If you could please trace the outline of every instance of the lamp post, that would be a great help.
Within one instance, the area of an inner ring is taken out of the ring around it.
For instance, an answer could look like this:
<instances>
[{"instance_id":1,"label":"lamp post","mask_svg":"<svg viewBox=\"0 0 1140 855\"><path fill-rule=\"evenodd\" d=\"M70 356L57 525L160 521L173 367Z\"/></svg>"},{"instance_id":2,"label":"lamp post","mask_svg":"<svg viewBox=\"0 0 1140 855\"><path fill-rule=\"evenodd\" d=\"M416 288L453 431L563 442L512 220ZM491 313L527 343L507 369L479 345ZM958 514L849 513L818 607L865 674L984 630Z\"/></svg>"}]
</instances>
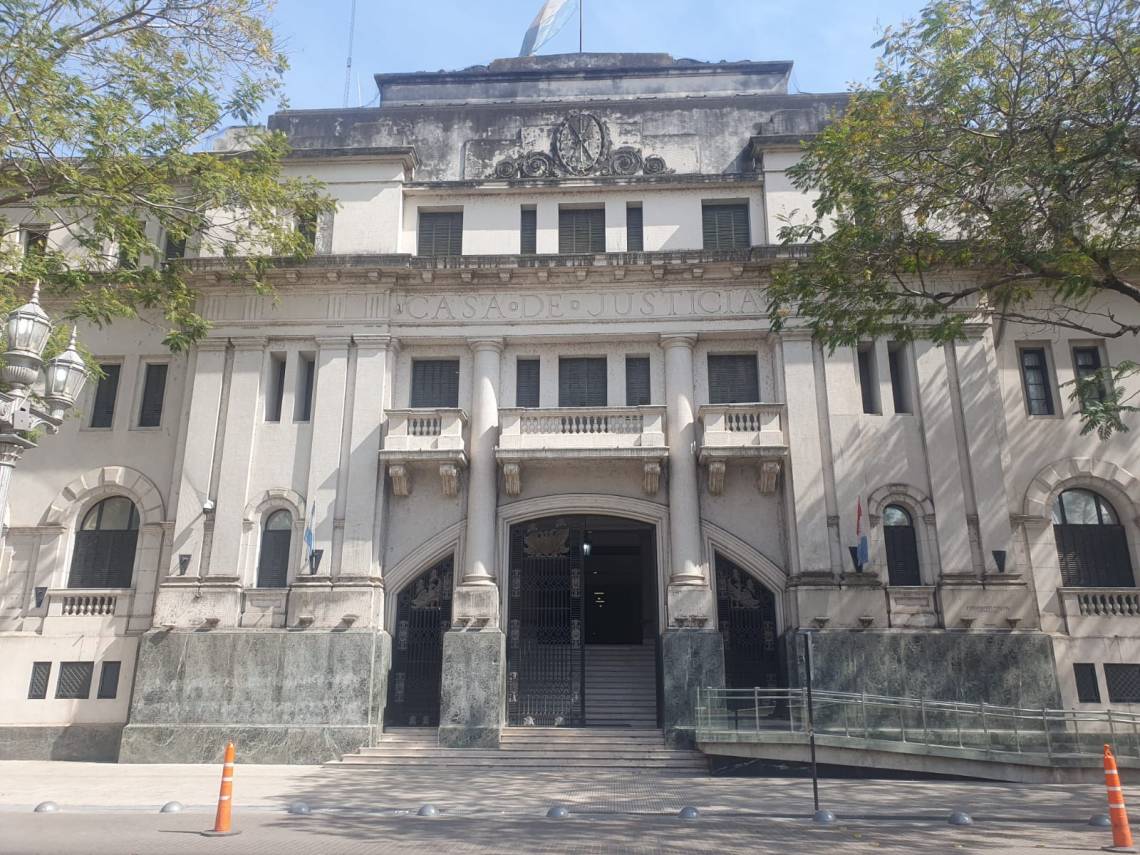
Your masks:
<instances>
[{"instance_id":1,"label":"lamp post","mask_svg":"<svg viewBox=\"0 0 1140 855\"><path fill-rule=\"evenodd\" d=\"M76 403L88 376L85 364L76 347L76 333L73 329L68 349L45 364L42 355L52 330L51 320L39 304L39 284L37 280L30 301L8 314L6 326L7 347L2 356L4 363L0 378L7 390L0 392L0 522L6 511L13 470L25 450L36 447L36 443L22 435L41 427L54 434L68 410ZM0 544L4 534L0 530ZM39 393L34 387L43 388Z\"/></svg>"}]
</instances>

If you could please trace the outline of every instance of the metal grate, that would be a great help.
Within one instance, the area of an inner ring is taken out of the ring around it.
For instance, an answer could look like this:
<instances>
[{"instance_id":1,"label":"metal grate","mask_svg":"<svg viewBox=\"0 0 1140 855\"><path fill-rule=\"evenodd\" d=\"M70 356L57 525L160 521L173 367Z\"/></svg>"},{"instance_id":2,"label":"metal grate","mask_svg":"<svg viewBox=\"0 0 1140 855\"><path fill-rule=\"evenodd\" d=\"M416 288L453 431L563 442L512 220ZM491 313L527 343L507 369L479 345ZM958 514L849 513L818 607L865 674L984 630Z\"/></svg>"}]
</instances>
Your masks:
<instances>
[{"instance_id":1,"label":"metal grate","mask_svg":"<svg viewBox=\"0 0 1140 855\"><path fill-rule=\"evenodd\" d=\"M1140 703L1140 665L1132 664L1104 663L1105 681L1110 703Z\"/></svg>"},{"instance_id":2,"label":"metal grate","mask_svg":"<svg viewBox=\"0 0 1140 855\"><path fill-rule=\"evenodd\" d=\"M90 693L93 671L93 662L63 662L60 666L60 670L55 697L59 699L87 699Z\"/></svg>"},{"instance_id":3,"label":"metal grate","mask_svg":"<svg viewBox=\"0 0 1140 855\"><path fill-rule=\"evenodd\" d=\"M1095 663L1075 663L1073 667L1079 703L1101 703L1101 698Z\"/></svg>"},{"instance_id":4,"label":"metal grate","mask_svg":"<svg viewBox=\"0 0 1140 855\"><path fill-rule=\"evenodd\" d=\"M715 560L718 628L723 639L726 687L778 687L782 682L774 594L745 570L718 553Z\"/></svg>"},{"instance_id":5,"label":"metal grate","mask_svg":"<svg viewBox=\"0 0 1140 855\"><path fill-rule=\"evenodd\" d=\"M34 662L31 677L28 694L29 699L46 699L52 664L52 662Z\"/></svg>"},{"instance_id":6,"label":"metal grate","mask_svg":"<svg viewBox=\"0 0 1140 855\"><path fill-rule=\"evenodd\" d=\"M102 666L97 692L97 699L116 699L121 669L121 661L105 661Z\"/></svg>"},{"instance_id":7,"label":"metal grate","mask_svg":"<svg viewBox=\"0 0 1140 855\"><path fill-rule=\"evenodd\" d=\"M453 577L453 558L449 556L430 568L402 589L397 596L396 631L393 643L391 677L388 702L385 715L387 724L395 726L439 726L443 636L451 626Z\"/></svg>"}]
</instances>

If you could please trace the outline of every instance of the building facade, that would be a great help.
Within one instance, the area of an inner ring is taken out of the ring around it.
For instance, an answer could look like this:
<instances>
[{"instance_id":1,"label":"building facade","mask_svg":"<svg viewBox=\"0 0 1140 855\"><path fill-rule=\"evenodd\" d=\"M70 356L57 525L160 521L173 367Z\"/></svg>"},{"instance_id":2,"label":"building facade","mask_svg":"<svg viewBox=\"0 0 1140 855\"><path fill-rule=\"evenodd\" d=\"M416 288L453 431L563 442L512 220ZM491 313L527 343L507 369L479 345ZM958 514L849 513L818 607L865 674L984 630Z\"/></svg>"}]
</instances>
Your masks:
<instances>
[{"instance_id":1,"label":"building facade","mask_svg":"<svg viewBox=\"0 0 1140 855\"><path fill-rule=\"evenodd\" d=\"M281 112L270 119L294 145L286 170L322 179L338 209L307 228L317 251L307 263L278 263L267 295L234 280L223 260L186 252L212 330L189 354L170 355L147 320L80 332L105 369L77 417L20 463L13 485L0 573L0 739L5 756L171 761L209 761L234 737L248 762L316 762L374 743L386 726L437 727L443 745L496 745L504 726L658 725L677 744L691 739L697 687L799 684L798 631L815 630L815 684L841 690L1035 707L1128 708L1140 703L1140 452L1129 434L1086 438L1064 384L1082 371L1140 356L1136 340L1079 340L1057 331L975 323L957 344L874 342L829 352L803 330L772 331L764 292L772 266L795 254L775 240L780 224L811 209L785 176L803 141L844 104L843 96L788 94L789 62L702 63L659 55L583 55L498 61L459 72L378 75L379 108ZM13 211L19 238L67 246L68 234ZM869 533L870 561L857 568L848 550Z\"/></svg>"}]
</instances>

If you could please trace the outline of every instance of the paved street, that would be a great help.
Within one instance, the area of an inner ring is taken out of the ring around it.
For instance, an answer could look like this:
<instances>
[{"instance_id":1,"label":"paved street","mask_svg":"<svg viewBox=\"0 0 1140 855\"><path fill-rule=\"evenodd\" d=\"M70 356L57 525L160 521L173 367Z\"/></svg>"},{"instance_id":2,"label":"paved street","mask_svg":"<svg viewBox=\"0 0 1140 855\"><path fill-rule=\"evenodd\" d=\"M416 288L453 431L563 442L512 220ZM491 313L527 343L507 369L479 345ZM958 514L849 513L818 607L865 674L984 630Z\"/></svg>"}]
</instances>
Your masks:
<instances>
[{"instance_id":1,"label":"paved street","mask_svg":"<svg viewBox=\"0 0 1140 855\"><path fill-rule=\"evenodd\" d=\"M5 827L3 853L282 853L350 853L417 852L446 848L450 852L829 852L841 847L843 852L1094 852L1111 841L1108 833L1084 825L1091 814L1104 812L1104 794L1096 786L1045 786L899 781L823 781L821 798L841 819L824 829L807 822L811 809L810 782L798 779L720 778L667 775L503 774L315 767L238 766L235 777L235 825L243 834L227 839L206 839L195 833L211 827L220 770L209 766L157 766L0 762L0 823ZM965 830L947 826L945 819L954 808L971 812L978 824ZM306 800L316 812L310 817L288 816L283 809L294 800ZM551 821L542 816L552 803L567 804L571 818ZM50 798L62 807L58 815L32 814L32 805ZM700 808L701 818L687 823L674 816L685 803ZM188 806L185 813L159 815L158 806L173 799ZM415 817L414 810L429 801L443 814L433 819Z\"/></svg>"}]
</instances>

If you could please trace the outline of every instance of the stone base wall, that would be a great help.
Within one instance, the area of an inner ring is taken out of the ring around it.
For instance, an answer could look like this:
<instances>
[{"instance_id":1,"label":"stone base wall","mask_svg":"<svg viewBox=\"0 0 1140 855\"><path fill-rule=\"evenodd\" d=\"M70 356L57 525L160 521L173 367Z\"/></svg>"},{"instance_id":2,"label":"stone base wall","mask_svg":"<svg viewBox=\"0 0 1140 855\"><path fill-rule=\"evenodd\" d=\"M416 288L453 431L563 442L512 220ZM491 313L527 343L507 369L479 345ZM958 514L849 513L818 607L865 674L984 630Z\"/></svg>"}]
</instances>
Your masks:
<instances>
[{"instance_id":1,"label":"stone base wall","mask_svg":"<svg viewBox=\"0 0 1140 855\"><path fill-rule=\"evenodd\" d=\"M725 678L723 641L719 632L712 630L679 629L666 631L662 636L661 652L662 660L662 721L667 742L672 746L691 747L695 745L696 695L698 688L723 687Z\"/></svg>"},{"instance_id":2,"label":"stone base wall","mask_svg":"<svg viewBox=\"0 0 1140 855\"><path fill-rule=\"evenodd\" d=\"M877 632L821 631L813 633L813 686L820 690L860 693L1036 708L1057 708L1062 704L1051 638L1040 633L937 632ZM805 684L804 647L800 635L789 636L787 646L793 685Z\"/></svg>"},{"instance_id":3,"label":"stone base wall","mask_svg":"<svg viewBox=\"0 0 1140 855\"><path fill-rule=\"evenodd\" d=\"M216 762L227 739L234 739L239 757L249 763L319 763L372 743L382 721L391 653L390 636L370 631L303 631L273 630L164 632L150 631L141 641L130 718L123 734L120 762Z\"/></svg>"},{"instance_id":4,"label":"stone base wall","mask_svg":"<svg viewBox=\"0 0 1140 855\"><path fill-rule=\"evenodd\" d=\"M115 762L119 755L123 724L87 724L83 725L38 726L12 726L0 727L0 760L57 760L87 762Z\"/></svg>"}]
</instances>

